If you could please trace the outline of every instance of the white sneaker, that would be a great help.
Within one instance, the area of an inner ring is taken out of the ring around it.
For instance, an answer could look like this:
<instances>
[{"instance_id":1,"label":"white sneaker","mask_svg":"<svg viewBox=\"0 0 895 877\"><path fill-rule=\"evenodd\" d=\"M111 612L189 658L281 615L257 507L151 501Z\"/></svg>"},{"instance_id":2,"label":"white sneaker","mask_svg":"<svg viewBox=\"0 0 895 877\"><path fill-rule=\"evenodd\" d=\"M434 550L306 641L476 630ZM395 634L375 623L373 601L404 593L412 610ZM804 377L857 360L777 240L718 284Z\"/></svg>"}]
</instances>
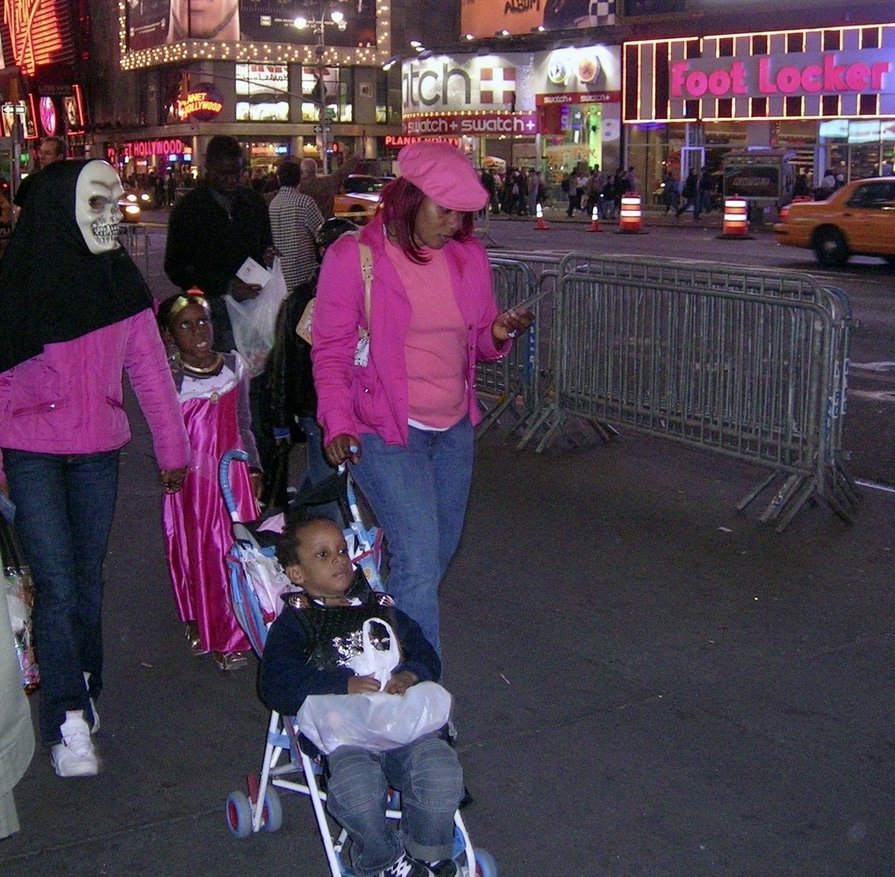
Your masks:
<instances>
[{"instance_id":1,"label":"white sneaker","mask_svg":"<svg viewBox=\"0 0 895 877\"><path fill-rule=\"evenodd\" d=\"M61 725L62 742L53 746L51 750L51 757L54 768L59 777L95 776L98 772L98 760L90 736L90 730L82 711L67 711L65 722Z\"/></svg>"}]
</instances>

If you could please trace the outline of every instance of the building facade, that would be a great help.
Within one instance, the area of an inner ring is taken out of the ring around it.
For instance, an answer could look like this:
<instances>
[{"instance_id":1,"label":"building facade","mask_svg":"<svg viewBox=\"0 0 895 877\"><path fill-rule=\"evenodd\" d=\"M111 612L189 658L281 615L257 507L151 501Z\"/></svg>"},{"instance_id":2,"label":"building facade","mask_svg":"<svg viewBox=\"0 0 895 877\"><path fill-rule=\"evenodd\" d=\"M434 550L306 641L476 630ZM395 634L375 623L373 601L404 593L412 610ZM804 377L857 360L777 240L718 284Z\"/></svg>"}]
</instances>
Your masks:
<instances>
[{"instance_id":1,"label":"building facade","mask_svg":"<svg viewBox=\"0 0 895 877\"><path fill-rule=\"evenodd\" d=\"M0 30L3 140L0 144L0 173L10 180L27 165L39 137L53 132L66 138L70 154L108 157L126 176L175 168L194 173L210 136L229 133L243 143L254 174L268 173L284 156L317 158L337 166L348 154L361 153L373 172L389 172L400 145L415 137L451 137L478 162L537 168L555 177L577 165L632 166L646 187L693 164L714 169L729 150L757 146L792 149L799 164L815 178L833 165L849 178L876 172L889 157L894 114L889 58L893 50L890 4L868 0L844 7L792 0L783 7L769 0L724 4L711 0L566 0L562 3L495 0L439 0L436 16L431 3L407 0L219 0L213 6L219 19L209 22L183 0L6 0Z\"/></svg>"},{"instance_id":2,"label":"building facade","mask_svg":"<svg viewBox=\"0 0 895 877\"><path fill-rule=\"evenodd\" d=\"M657 178L664 169L685 176L689 167L717 171L725 154L732 149L787 148L815 187L829 169L844 180L878 175L895 151L895 25L891 24L867 25L766 31L628 42L623 46L626 77L624 112L629 156Z\"/></svg>"}]
</instances>

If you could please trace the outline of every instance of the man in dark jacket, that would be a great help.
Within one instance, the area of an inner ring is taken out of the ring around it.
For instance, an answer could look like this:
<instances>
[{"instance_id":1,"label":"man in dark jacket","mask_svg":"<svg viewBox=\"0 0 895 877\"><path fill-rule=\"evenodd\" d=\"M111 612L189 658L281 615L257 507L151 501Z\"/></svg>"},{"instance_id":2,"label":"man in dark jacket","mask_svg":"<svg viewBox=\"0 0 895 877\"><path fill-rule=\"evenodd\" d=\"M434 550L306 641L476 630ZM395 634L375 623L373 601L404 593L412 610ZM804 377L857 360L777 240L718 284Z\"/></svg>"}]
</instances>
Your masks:
<instances>
[{"instance_id":1,"label":"man in dark jacket","mask_svg":"<svg viewBox=\"0 0 895 877\"><path fill-rule=\"evenodd\" d=\"M261 195L249 188L239 185L243 162L242 150L237 141L229 136L214 136L209 142L205 160L204 182L186 194L173 208L169 222L164 268L172 283L184 290L194 287L201 289L211 305L216 346L225 351L234 349L233 335L223 296L229 292L238 302L256 297L261 287L244 283L235 275L248 256L269 267L272 263L273 240L267 204Z\"/></svg>"},{"instance_id":2,"label":"man in dark jacket","mask_svg":"<svg viewBox=\"0 0 895 877\"><path fill-rule=\"evenodd\" d=\"M698 219L700 215L698 197L699 193L698 188L699 179L694 168L690 168L689 172L681 191L682 203L676 211L676 217L678 217L692 206L694 213L694 220Z\"/></svg>"}]
</instances>

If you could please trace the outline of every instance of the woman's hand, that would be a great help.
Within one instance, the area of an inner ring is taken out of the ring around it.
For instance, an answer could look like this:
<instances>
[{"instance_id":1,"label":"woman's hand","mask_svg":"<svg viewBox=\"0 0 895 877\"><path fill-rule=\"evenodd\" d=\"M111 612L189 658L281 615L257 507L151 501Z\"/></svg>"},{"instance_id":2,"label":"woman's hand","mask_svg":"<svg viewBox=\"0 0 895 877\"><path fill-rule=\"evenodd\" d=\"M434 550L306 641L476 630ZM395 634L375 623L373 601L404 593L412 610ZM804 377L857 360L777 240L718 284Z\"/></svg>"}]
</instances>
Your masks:
<instances>
[{"instance_id":1,"label":"woman's hand","mask_svg":"<svg viewBox=\"0 0 895 877\"><path fill-rule=\"evenodd\" d=\"M384 692L392 694L403 695L407 690L418 682L418 677L413 673L407 670L393 674L385 685Z\"/></svg>"},{"instance_id":2,"label":"woman's hand","mask_svg":"<svg viewBox=\"0 0 895 877\"><path fill-rule=\"evenodd\" d=\"M491 327L492 335L497 346L501 348L506 341L527 330L534 320L534 313L527 309L520 309L512 308L498 315L493 322Z\"/></svg>"},{"instance_id":3,"label":"woman's hand","mask_svg":"<svg viewBox=\"0 0 895 877\"><path fill-rule=\"evenodd\" d=\"M252 470L250 473L250 481L253 495L256 501L260 501L261 495L263 491L263 473L258 470Z\"/></svg>"},{"instance_id":4,"label":"woman's hand","mask_svg":"<svg viewBox=\"0 0 895 877\"><path fill-rule=\"evenodd\" d=\"M340 434L325 446L324 450L327 459L332 466L337 467L347 460L355 464L359 462L361 455L360 441L357 437L350 434Z\"/></svg>"},{"instance_id":5,"label":"woman's hand","mask_svg":"<svg viewBox=\"0 0 895 877\"><path fill-rule=\"evenodd\" d=\"M187 471L187 467L183 467L175 470L162 470L159 475L160 481L164 488L166 494L173 494L179 491L183 486Z\"/></svg>"},{"instance_id":6,"label":"woman's hand","mask_svg":"<svg viewBox=\"0 0 895 877\"><path fill-rule=\"evenodd\" d=\"M349 677L347 684L347 692L350 694L356 694L380 691L380 684L378 679L372 674L367 676L355 676Z\"/></svg>"},{"instance_id":7,"label":"woman's hand","mask_svg":"<svg viewBox=\"0 0 895 877\"><path fill-rule=\"evenodd\" d=\"M265 250L263 256L264 265L268 268L272 268L275 257L280 255L280 253L275 246L268 246Z\"/></svg>"}]
</instances>

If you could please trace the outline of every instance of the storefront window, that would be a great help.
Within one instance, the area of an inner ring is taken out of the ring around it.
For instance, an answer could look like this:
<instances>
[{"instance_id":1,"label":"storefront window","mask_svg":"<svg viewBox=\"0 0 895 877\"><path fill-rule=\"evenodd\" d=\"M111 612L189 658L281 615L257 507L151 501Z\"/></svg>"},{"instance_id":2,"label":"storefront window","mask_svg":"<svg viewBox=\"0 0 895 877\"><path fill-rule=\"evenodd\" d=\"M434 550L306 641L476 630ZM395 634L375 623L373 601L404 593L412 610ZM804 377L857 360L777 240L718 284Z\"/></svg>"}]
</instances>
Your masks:
<instances>
[{"instance_id":1,"label":"storefront window","mask_svg":"<svg viewBox=\"0 0 895 877\"><path fill-rule=\"evenodd\" d=\"M312 67L303 67L301 76L302 110L302 122L319 122L320 116L321 90L322 88L329 122L349 123L353 121L353 72L350 68Z\"/></svg>"},{"instance_id":2,"label":"storefront window","mask_svg":"<svg viewBox=\"0 0 895 877\"><path fill-rule=\"evenodd\" d=\"M842 174L844 181L880 176L884 162L891 162L895 153L895 124L889 120L857 120L835 119L820 124L821 142L826 145L829 158L828 165L834 170L834 174Z\"/></svg>"},{"instance_id":3,"label":"storefront window","mask_svg":"<svg viewBox=\"0 0 895 877\"><path fill-rule=\"evenodd\" d=\"M289 99L288 66L272 64L235 64L236 121L289 122Z\"/></svg>"},{"instance_id":4,"label":"storefront window","mask_svg":"<svg viewBox=\"0 0 895 877\"><path fill-rule=\"evenodd\" d=\"M388 124L391 120L391 116L389 102L389 86L387 74L383 71L377 71L376 88L375 117L376 124ZM400 120L400 104L398 104L398 109L397 120Z\"/></svg>"},{"instance_id":5,"label":"storefront window","mask_svg":"<svg viewBox=\"0 0 895 877\"><path fill-rule=\"evenodd\" d=\"M604 154L605 121L603 117L604 108L601 104L552 105L542 108L541 118L548 131L560 131L559 135L547 137L545 148L546 168L548 175L560 178L581 166L592 168L599 165L604 171L614 171L619 159L617 149L612 151L612 155ZM607 166L607 162L612 162L612 167ZM530 161L533 167L536 160Z\"/></svg>"},{"instance_id":6,"label":"storefront window","mask_svg":"<svg viewBox=\"0 0 895 877\"><path fill-rule=\"evenodd\" d=\"M248 170L252 186L261 192L268 191L271 177L281 160L287 156L289 149L288 139L283 138L272 138L268 140L243 143L244 147L249 159Z\"/></svg>"}]
</instances>

